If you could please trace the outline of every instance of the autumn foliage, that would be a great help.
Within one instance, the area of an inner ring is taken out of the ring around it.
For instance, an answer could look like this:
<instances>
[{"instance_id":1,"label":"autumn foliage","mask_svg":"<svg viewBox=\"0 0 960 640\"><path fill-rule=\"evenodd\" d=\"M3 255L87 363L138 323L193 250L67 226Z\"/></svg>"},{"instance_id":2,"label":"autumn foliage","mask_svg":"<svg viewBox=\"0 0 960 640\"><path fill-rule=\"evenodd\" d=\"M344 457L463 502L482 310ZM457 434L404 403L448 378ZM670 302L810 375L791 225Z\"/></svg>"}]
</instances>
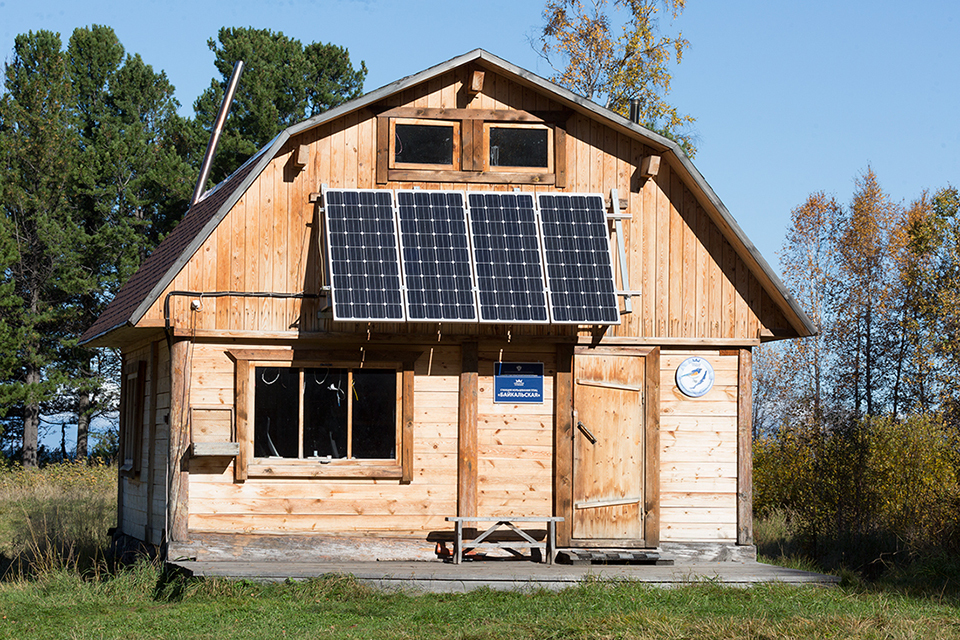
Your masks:
<instances>
[{"instance_id":1,"label":"autumn foliage","mask_svg":"<svg viewBox=\"0 0 960 640\"><path fill-rule=\"evenodd\" d=\"M666 9L674 19L682 12L686 0L547 0L543 11L544 25L539 41L540 54L555 70L553 81L589 99L599 102L624 116L628 113L631 99L638 99L643 125L677 140L691 158L695 152L692 137L685 129L695 119L680 112L666 100L671 81L670 64L679 64L689 43L679 32L674 36L661 33L659 20L661 9Z\"/></svg>"},{"instance_id":2,"label":"autumn foliage","mask_svg":"<svg viewBox=\"0 0 960 640\"><path fill-rule=\"evenodd\" d=\"M843 207L833 198L818 192L795 210L780 258L786 283L819 330L815 337L762 347L756 358L755 405L755 509L760 517L785 514L797 533L802 553L866 571L891 559L960 549L960 387L953 382L960 360L960 228L958 191L950 186L931 195L924 193L906 208L890 200L871 169L859 176L850 205Z\"/></svg>"}]
</instances>

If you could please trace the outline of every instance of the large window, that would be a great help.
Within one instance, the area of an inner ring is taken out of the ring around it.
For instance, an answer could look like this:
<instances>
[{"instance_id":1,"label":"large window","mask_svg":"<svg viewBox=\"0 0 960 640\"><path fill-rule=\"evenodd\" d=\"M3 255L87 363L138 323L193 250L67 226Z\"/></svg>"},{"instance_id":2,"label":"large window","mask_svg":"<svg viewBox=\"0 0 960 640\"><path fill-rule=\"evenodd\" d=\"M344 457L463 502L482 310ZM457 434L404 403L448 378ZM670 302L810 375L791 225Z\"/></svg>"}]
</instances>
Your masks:
<instances>
[{"instance_id":1,"label":"large window","mask_svg":"<svg viewBox=\"0 0 960 640\"><path fill-rule=\"evenodd\" d=\"M295 351L286 349L238 349L228 352L236 363L236 426L240 450L235 467L236 478L241 481L250 476L363 478L392 478L407 482L412 479L413 364L420 353L384 353L369 351Z\"/></svg>"},{"instance_id":2,"label":"large window","mask_svg":"<svg viewBox=\"0 0 960 640\"><path fill-rule=\"evenodd\" d=\"M254 458L265 458L364 460L395 460L399 435L398 402L400 395L398 372L392 369L357 369L330 367L273 367L255 368Z\"/></svg>"}]
</instances>

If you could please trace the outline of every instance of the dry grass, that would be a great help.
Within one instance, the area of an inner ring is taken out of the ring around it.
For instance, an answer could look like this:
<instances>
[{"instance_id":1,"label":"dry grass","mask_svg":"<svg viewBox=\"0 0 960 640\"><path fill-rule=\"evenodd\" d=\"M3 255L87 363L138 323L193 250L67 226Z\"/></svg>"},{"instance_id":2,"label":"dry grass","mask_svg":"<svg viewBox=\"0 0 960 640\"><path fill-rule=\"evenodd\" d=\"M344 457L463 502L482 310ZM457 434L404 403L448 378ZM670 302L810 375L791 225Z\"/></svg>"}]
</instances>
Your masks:
<instances>
[{"instance_id":1,"label":"dry grass","mask_svg":"<svg viewBox=\"0 0 960 640\"><path fill-rule=\"evenodd\" d=\"M26 469L18 465L0 470L0 579L35 576L56 570L67 569L83 572L99 568L105 561L108 542L107 530L116 522L116 469L107 465L66 462L37 469Z\"/></svg>"}]
</instances>

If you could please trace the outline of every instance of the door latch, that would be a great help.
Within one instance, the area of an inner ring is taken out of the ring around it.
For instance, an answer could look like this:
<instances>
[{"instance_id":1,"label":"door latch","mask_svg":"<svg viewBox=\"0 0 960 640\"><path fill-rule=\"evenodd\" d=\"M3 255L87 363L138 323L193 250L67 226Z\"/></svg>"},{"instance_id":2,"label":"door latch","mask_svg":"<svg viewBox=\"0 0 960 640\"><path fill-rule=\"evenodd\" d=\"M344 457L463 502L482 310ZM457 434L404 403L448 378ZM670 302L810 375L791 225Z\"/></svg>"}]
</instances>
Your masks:
<instances>
[{"instance_id":1,"label":"door latch","mask_svg":"<svg viewBox=\"0 0 960 640\"><path fill-rule=\"evenodd\" d=\"M578 429L581 431L590 442L592 444L597 444L597 439L587 427L580 421L578 421L577 424Z\"/></svg>"}]
</instances>

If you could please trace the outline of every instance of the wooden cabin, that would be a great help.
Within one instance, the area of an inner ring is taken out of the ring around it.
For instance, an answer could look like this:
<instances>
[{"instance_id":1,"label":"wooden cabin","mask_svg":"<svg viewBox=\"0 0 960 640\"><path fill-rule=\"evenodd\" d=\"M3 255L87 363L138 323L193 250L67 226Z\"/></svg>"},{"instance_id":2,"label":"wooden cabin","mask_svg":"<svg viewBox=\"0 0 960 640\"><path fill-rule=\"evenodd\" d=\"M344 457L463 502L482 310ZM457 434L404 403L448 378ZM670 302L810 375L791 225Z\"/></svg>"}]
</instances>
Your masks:
<instances>
[{"instance_id":1,"label":"wooden cabin","mask_svg":"<svg viewBox=\"0 0 960 640\"><path fill-rule=\"evenodd\" d=\"M556 540L561 549L648 549L731 558L752 554L751 429L751 350L764 341L813 335L811 323L677 144L480 49L391 84L286 130L196 203L84 335L86 345L120 348L123 360L118 533L165 550L168 558L262 555L268 557L436 558L436 539L453 528L446 517L561 517Z\"/></svg>"}]
</instances>

